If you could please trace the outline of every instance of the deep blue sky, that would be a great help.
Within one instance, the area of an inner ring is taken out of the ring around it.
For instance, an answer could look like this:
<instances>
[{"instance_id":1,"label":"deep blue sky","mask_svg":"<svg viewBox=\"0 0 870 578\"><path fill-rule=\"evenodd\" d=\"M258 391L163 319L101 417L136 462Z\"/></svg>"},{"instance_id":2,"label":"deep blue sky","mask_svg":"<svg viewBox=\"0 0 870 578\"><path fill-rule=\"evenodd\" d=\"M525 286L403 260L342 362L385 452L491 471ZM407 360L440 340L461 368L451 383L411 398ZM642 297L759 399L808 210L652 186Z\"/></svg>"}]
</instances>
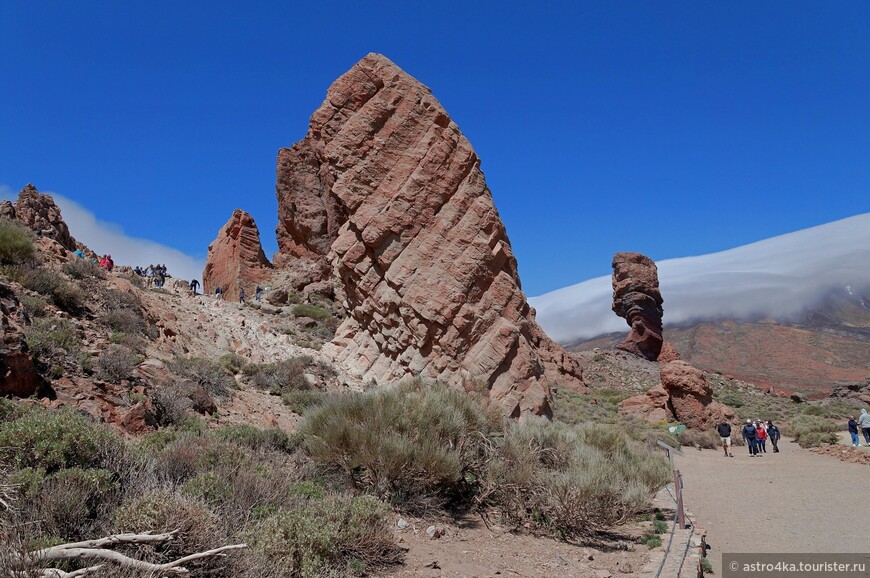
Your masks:
<instances>
[{"instance_id":1,"label":"deep blue sky","mask_svg":"<svg viewBox=\"0 0 870 578\"><path fill-rule=\"evenodd\" d=\"M56 2L0 0L0 182L17 191L27 182L71 198L133 236L156 240L200 257L236 206L255 215L268 255L276 249L274 175L277 150L304 137L309 118L332 81L368 52L381 52L431 88L475 148L516 253L526 294L535 295L609 272L614 251L642 251L657 260L711 252L870 211L870 2L705 2L341 2Z\"/></svg>"}]
</instances>

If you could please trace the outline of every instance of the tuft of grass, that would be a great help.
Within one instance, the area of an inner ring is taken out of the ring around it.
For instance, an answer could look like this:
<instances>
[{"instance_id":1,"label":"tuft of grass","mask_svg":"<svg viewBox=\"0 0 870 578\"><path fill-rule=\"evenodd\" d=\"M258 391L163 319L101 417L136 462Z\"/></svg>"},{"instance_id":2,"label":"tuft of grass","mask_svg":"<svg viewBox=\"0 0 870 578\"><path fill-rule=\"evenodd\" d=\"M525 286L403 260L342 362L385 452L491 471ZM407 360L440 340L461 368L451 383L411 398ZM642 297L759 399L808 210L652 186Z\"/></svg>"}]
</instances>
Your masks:
<instances>
[{"instance_id":1,"label":"tuft of grass","mask_svg":"<svg viewBox=\"0 0 870 578\"><path fill-rule=\"evenodd\" d=\"M295 317L308 317L317 320L325 319L333 316L332 312L324 308L315 305L307 304L297 304L292 308L292 312Z\"/></svg>"}]
</instances>

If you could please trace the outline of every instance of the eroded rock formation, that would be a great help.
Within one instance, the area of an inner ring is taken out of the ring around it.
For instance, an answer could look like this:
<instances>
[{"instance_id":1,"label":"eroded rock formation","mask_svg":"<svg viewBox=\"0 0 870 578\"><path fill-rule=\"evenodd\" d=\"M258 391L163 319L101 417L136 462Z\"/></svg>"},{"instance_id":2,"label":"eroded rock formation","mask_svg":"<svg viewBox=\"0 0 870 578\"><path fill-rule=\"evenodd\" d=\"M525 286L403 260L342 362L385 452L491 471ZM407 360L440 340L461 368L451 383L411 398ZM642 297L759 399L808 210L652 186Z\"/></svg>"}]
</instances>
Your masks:
<instances>
[{"instance_id":1,"label":"eroded rock formation","mask_svg":"<svg viewBox=\"0 0 870 578\"><path fill-rule=\"evenodd\" d=\"M684 361L679 360L660 365L662 386L669 396L671 406L677 420L691 428L700 429L710 429L725 419L733 423L735 416L734 411L729 407L713 400L712 395L712 389L707 382L703 372Z\"/></svg>"},{"instance_id":2,"label":"eroded rock formation","mask_svg":"<svg viewBox=\"0 0 870 578\"><path fill-rule=\"evenodd\" d=\"M28 184L20 191L18 199L14 203L4 202L0 210L0 214L7 218L14 218L32 230L38 232L42 235L56 241L66 249L70 251L76 250L78 244L71 234L61 215L60 209L50 195L39 193L32 184Z\"/></svg>"},{"instance_id":3,"label":"eroded rock formation","mask_svg":"<svg viewBox=\"0 0 870 578\"><path fill-rule=\"evenodd\" d=\"M616 253L612 262L613 271L612 280L614 295L612 309L617 315L625 319L632 328L625 340L617 348L631 352L653 361L657 360L662 347L662 332L663 300L660 292L656 265L650 258L638 253Z\"/></svg>"},{"instance_id":4,"label":"eroded rock formation","mask_svg":"<svg viewBox=\"0 0 870 578\"><path fill-rule=\"evenodd\" d=\"M38 375L34 360L29 351L25 337L23 324L19 317L21 313L21 307L12 289L0 283L0 330L2 330L2 340L0 340L0 395L13 395L19 397L27 397L37 394L43 394L48 393L48 384Z\"/></svg>"},{"instance_id":5,"label":"eroded rock formation","mask_svg":"<svg viewBox=\"0 0 870 578\"><path fill-rule=\"evenodd\" d=\"M472 147L428 89L381 55L369 54L333 84L320 108L312 115L307 137L279 153L277 189L279 216L277 265L283 267L298 259L310 261L334 281L350 315L324 350L361 380L385 383L413 374L460 383L483 379L491 388L491 396L504 402L508 414L549 413L550 383L582 389L581 367L541 331L520 287L515 258Z\"/></svg>"},{"instance_id":6,"label":"eroded rock formation","mask_svg":"<svg viewBox=\"0 0 870 578\"><path fill-rule=\"evenodd\" d=\"M220 231L217 237L209 247L206 264L203 274L203 291L208 294L212 293L217 286L222 286L225 299L238 300L240 288L244 288L248 297L253 297L256 286L265 282L271 275L272 266L266 257L262 248L258 229L251 215L237 208L229 220Z\"/></svg>"}]
</instances>

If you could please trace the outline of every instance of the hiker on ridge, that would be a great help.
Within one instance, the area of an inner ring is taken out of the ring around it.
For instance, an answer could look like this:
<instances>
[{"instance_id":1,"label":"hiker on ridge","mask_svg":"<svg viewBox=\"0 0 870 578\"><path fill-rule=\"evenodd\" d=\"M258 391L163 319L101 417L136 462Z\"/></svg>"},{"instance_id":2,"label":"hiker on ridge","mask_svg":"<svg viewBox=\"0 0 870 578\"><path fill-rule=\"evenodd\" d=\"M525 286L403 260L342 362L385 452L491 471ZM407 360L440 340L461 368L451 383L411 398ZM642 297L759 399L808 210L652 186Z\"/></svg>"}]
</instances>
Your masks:
<instances>
[{"instance_id":1,"label":"hiker on ridge","mask_svg":"<svg viewBox=\"0 0 870 578\"><path fill-rule=\"evenodd\" d=\"M239 293L239 301L240 303L244 303L245 296L245 292L243 288L240 288Z\"/></svg>"},{"instance_id":2,"label":"hiker on ridge","mask_svg":"<svg viewBox=\"0 0 870 578\"><path fill-rule=\"evenodd\" d=\"M861 412L857 421L858 424L861 428L863 436L865 440L865 444L870 448L870 414L868 414L866 409L861 409Z\"/></svg>"},{"instance_id":3,"label":"hiker on ridge","mask_svg":"<svg viewBox=\"0 0 870 578\"><path fill-rule=\"evenodd\" d=\"M192 279L189 284L189 286L194 296L198 295L197 294L197 289L199 285L199 283L196 279Z\"/></svg>"},{"instance_id":4,"label":"hiker on ridge","mask_svg":"<svg viewBox=\"0 0 870 578\"><path fill-rule=\"evenodd\" d=\"M732 442L730 437L732 432L730 424L723 420L717 427L718 433L722 442L725 457L734 457L731 451Z\"/></svg>"},{"instance_id":5,"label":"hiker on ridge","mask_svg":"<svg viewBox=\"0 0 870 578\"><path fill-rule=\"evenodd\" d=\"M255 301L259 302L261 299L262 288L258 285L257 284L255 291Z\"/></svg>"},{"instance_id":6,"label":"hiker on ridge","mask_svg":"<svg viewBox=\"0 0 870 578\"><path fill-rule=\"evenodd\" d=\"M755 426L750 419L747 419L742 431L742 437L746 442L750 456L751 457L758 455L757 440L757 431Z\"/></svg>"}]
</instances>

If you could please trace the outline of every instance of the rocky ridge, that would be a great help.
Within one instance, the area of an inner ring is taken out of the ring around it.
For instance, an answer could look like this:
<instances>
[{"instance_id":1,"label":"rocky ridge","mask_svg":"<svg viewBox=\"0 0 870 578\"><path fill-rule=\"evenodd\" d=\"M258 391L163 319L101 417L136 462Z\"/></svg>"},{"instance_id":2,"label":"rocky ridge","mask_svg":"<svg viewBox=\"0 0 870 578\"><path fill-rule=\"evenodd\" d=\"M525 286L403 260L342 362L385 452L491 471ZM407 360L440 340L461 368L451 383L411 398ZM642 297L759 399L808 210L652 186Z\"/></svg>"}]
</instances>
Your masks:
<instances>
[{"instance_id":1,"label":"rocky ridge","mask_svg":"<svg viewBox=\"0 0 870 578\"><path fill-rule=\"evenodd\" d=\"M652 361L657 360L662 348L663 340L662 335L663 299L660 292L656 265L653 260L639 253L616 253L612 261L613 311L619 316L624 318L631 328L627 338L616 347L643 356Z\"/></svg>"},{"instance_id":2,"label":"rocky ridge","mask_svg":"<svg viewBox=\"0 0 870 578\"><path fill-rule=\"evenodd\" d=\"M203 289L206 294L211 294L217 286L221 286L226 299L238 300L240 288L248 288L248 296L253 297L253 288L260 284L264 284L270 277L272 265L266 257L261 245L259 231L252 216L237 208L227 223L223 226L214 242L209 245L206 264L203 274Z\"/></svg>"}]
</instances>

